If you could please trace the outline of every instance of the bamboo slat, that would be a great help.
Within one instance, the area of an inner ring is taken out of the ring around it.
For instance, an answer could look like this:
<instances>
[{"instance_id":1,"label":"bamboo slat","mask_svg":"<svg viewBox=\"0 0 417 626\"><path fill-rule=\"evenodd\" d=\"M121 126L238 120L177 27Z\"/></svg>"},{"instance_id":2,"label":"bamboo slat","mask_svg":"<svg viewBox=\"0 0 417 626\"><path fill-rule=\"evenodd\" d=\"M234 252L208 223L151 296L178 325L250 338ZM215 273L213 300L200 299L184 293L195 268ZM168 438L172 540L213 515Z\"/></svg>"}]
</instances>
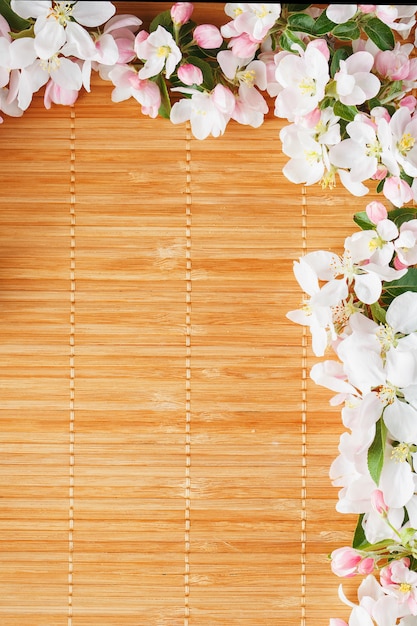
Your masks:
<instances>
[{"instance_id":1,"label":"bamboo slat","mask_svg":"<svg viewBox=\"0 0 417 626\"><path fill-rule=\"evenodd\" d=\"M193 139L187 126L142 117L135 101L111 104L111 86L94 79L92 93L81 95L74 108L55 107L45 112L40 93L22 119L7 119L1 128L0 297L0 453L0 623L5 626L320 626L330 617L347 615L337 598L337 580L331 575L326 554L348 540L355 520L335 514L336 490L330 487L327 470L336 453L341 426L338 411L329 407L327 393L314 387L307 377L313 360L307 334L284 318L287 311L298 306L301 296L292 274L292 261L312 249L340 249L352 226L351 214L364 206L339 187L331 193L289 184L280 172L285 162L277 134L284 123L270 115L258 130L230 124L223 139ZM146 22L170 3L118 2L118 11L136 13ZM224 24L223 3L196 3L195 20Z\"/></svg>"}]
</instances>

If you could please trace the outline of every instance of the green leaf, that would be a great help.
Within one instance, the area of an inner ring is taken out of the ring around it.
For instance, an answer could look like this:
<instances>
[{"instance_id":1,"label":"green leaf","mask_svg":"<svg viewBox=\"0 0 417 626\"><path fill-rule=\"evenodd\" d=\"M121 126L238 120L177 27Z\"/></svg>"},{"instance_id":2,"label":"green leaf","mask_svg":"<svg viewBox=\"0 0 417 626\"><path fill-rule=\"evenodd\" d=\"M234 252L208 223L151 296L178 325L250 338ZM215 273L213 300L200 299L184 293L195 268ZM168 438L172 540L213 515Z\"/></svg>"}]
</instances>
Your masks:
<instances>
[{"instance_id":1,"label":"green leaf","mask_svg":"<svg viewBox=\"0 0 417 626\"><path fill-rule=\"evenodd\" d=\"M378 302L376 302L372 304L371 303L370 307L373 319L377 322L383 324L387 323L386 322L386 311L383 307L382 308Z\"/></svg>"},{"instance_id":2,"label":"green leaf","mask_svg":"<svg viewBox=\"0 0 417 626\"><path fill-rule=\"evenodd\" d=\"M315 22L312 17L304 13L297 13L289 16L288 21L288 28L293 31L300 32L305 32L310 34L314 33Z\"/></svg>"},{"instance_id":3,"label":"green leaf","mask_svg":"<svg viewBox=\"0 0 417 626\"><path fill-rule=\"evenodd\" d=\"M214 89L215 85L213 72L210 64L198 57L191 56L187 58L187 62L197 67L202 70L203 76L203 82L205 87L209 90Z\"/></svg>"},{"instance_id":4,"label":"green leaf","mask_svg":"<svg viewBox=\"0 0 417 626\"><path fill-rule=\"evenodd\" d=\"M166 10L156 16L152 21L149 28L150 33L156 30L160 25L172 34L173 36L174 30L170 10Z\"/></svg>"},{"instance_id":5,"label":"green leaf","mask_svg":"<svg viewBox=\"0 0 417 626\"><path fill-rule=\"evenodd\" d=\"M370 545L366 538L362 523L364 517L363 513L359 515L359 516L352 542L352 547L355 549L362 549Z\"/></svg>"},{"instance_id":6,"label":"green leaf","mask_svg":"<svg viewBox=\"0 0 417 626\"><path fill-rule=\"evenodd\" d=\"M376 424L376 432L374 440L368 450L367 464L371 477L378 486L383 465L387 432L387 427L386 427L382 417L381 417Z\"/></svg>"},{"instance_id":7,"label":"green leaf","mask_svg":"<svg viewBox=\"0 0 417 626\"><path fill-rule=\"evenodd\" d=\"M413 219L417 219L417 209L412 207L402 207L400 208L394 209L388 212L388 218L394 222L398 228L404 223L409 221Z\"/></svg>"},{"instance_id":8,"label":"green leaf","mask_svg":"<svg viewBox=\"0 0 417 626\"><path fill-rule=\"evenodd\" d=\"M293 12L303 11L312 5L310 4L288 4L287 7L288 12L292 13Z\"/></svg>"},{"instance_id":9,"label":"green leaf","mask_svg":"<svg viewBox=\"0 0 417 626\"><path fill-rule=\"evenodd\" d=\"M301 47L305 51L306 46L302 40L297 37L289 30L285 30L281 35L279 41L279 45L282 50L285 50L290 52L294 52L296 50L292 47L294 44Z\"/></svg>"},{"instance_id":10,"label":"green leaf","mask_svg":"<svg viewBox=\"0 0 417 626\"><path fill-rule=\"evenodd\" d=\"M158 111L159 114L162 118L169 119L171 110L171 104L165 80L162 74L160 74L155 77L151 79L157 84L160 90L161 94L161 103L160 107Z\"/></svg>"},{"instance_id":11,"label":"green leaf","mask_svg":"<svg viewBox=\"0 0 417 626\"><path fill-rule=\"evenodd\" d=\"M342 47L338 49L335 52L331 61L330 69L331 77L333 78L336 72L339 70L340 66L340 60L345 60L349 55L349 51L346 47Z\"/></svg>"},{"instance_id":12,"label":"green leaf","mask_svg":"<svg viewBox=\"0 0 417 626\"><path fill-rule=\"evenodd\" d=\"M16 14L10 7L10 0L0 0L0 14L5 18L9 25L12 30L20 31L25 30L30 28L33 22L25 19Z\"/></svg>"},{"instance_id":13,"label":"green leaf","mask_svg":"<svg viewBox=\"0 0 417 626\"><path fill-rule=\"evenodd\" d=\"M394 36L390 28L377 17L371 17L363 26L364 31L377 47L381 50L392 50L395 45L395 41Z\"/></svg>"},{"instance_id":14,"label":"green leaf","mask_svg":"<svg viewBox=\"0 0 417 626\"><path fill-rule=\"evenodd\" d=\"M351 106L345 105L339 101L337 101L334 106L334 114L347 121L353 121L355 117L359 112L355 106Z\"/></svg>"},{"instance_id":15,"label":"green leaf","mask_svg":"<svg viewBox=\"0 0 417 626\"><path fill-rule=\"evenodd\" d=\"M354 21L349 21L342 24L336 25L331 31L334 36L340 40L345 40L350 41L354 40L359 39L360 35L360 29Z\"/></svg>"},{"instance_id":16,"label":"green leaf","mask_svg":"<svg viewBox=\"0 0 417 626\"><path fill-rule=\"evenodd\" d=\"M369 218L366 212L367 211L362 211L355 214L354 213L353 219L356 224L363 230L370 230L375 229L375 225Z\"/></svg>"},{"instance_id":17,"label":"green leaf","mask_svg":"<svg viewBox=\"0 0 417 626\"><path fill-rule=\"evenodd\" d=\"M314 32L314 36L321 36L330 33L335 26L336 28L336 24L327 18L326 11L324 10L315 23Z\"/></svg>"},{"instance_id":18,"label":"green leaf","mask_svg":"<svg viewBox=\"0 0 417 626\"><path fill-rule=\"evenodd\" d=\"M388 282L384 282L383 286L383 290L381 298L381 303L385 306L389 305L392 301L395 298L401 294L408 291L417 292L417 268L411 267L402 278Z\"/></svg>"}]
</instances>

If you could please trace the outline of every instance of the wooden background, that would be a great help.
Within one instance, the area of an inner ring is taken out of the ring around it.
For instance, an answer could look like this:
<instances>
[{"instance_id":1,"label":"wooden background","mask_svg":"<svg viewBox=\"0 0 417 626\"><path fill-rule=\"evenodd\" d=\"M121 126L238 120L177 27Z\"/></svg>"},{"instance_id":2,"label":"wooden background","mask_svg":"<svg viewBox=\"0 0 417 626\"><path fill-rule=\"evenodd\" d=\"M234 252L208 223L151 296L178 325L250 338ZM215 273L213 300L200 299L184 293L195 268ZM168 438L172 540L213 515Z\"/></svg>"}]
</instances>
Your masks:
<instances>
[{"instance_id":1,"label":"wooden background","mask_svg":"<svg viewBox=\"0 0 417 626\"><path fill-rule=\"evenodd\" d=\"M0 298L0 624L7 626L317 626L348 613L337 597L338 580L331 574L326 554L350 541L355 519L335 513L337 494L327 475L342 429L339 410L328 407L329 394L310 383L307 372L313 363L307 333L284 318L287 311L299 306L302 296L292 273L292 262L307 251L318 249L342 250L344 238L354 230L352 215L369 201L353 198L339 185L334 191L291 185L280 172L285 162L277 134L284 123L270 113L260 130L230 123L223 138L199 141L191 137L189 127L142 116L136 101L111 104L111 85L94 78L91 94L82 94L73 108L55 106L46 112L40 93L22 119L7 118L1 127ZM117 2L118 11L138 14L145 23L171 3ZM195 3L195 21L226 23L222 3Z\"/></svg>"}]
</instances>

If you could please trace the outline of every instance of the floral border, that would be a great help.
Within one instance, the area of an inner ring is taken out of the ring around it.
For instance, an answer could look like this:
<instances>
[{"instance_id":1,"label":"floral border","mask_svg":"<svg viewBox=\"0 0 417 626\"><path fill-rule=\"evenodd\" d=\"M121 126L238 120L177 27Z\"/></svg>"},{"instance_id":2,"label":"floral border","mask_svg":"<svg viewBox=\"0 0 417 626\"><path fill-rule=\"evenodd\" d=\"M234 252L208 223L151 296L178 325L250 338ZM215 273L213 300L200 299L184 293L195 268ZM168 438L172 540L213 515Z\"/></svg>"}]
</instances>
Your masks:
<instances>
[{"instance_id":1,"label":"floral border","mask_svg":"<svg viewBox=\"0 0 417 626\"><path fill-rule=\"evenodd\" d=\"M353 218L358 230L345 239L343 252L313 251L294 262L294 275L306 297L303 307L286 314L291 321L309 327L314 355L325 358L312 367L311 379L335 393L330 404L340 406L345 432L340 436L339 454L330 467L331 484L340 488L336 510L359 516L351 546L337 548L330 556L330 567L338 577L362 576L356 604L348 600L340 586L339 596L351 609L349 626L414 626L417 622L417 213L417 63L416 6L400 5L225 3L225 25L197 24L192 20L193 3L179 2L153 18L148 31L137 16L119 14L111 1L0 0L0 113L19 118L31 105L33 94L43 89L45 107L74 104L82 88L89 92L92 71L113 84L112 102L136 99L143 115L165 117L175 124L189 121L195 138L221 137L230 121L258 128L270 110L264 94L274 101L274 115L289 122L279 133L283 152L289 159L282 171L290 182L332 189L338 179L353 196L366 196L369 181L375 181L384 201L371 201ZM342 618L330 618L329 626L348 626Z\"/></svg>"}]
</instances>

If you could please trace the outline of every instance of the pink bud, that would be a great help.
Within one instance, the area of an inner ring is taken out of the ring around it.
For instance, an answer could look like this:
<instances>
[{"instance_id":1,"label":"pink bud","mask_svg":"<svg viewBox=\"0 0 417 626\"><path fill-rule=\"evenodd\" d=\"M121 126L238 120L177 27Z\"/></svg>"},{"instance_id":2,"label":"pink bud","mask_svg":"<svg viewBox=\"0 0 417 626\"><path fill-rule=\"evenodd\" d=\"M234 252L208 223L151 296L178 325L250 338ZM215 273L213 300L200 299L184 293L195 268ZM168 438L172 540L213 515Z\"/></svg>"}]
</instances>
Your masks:
<instances>
[{"instance_id":1,"label":"pink bud","mask_svg":"<svg viewBox=\"0 0 417 626\"><path fill-rule=\"evenodd\" d=\"M180 66L177 71L178 77L183 83L190 86L194 84L197 85L201 85L203 81L203 74L200 68L194 65L188 63Z\"/></svg>"},{"instance_id":2,"label":"pink bud","mask_svg":"<svg viewBox=\"0 0 417 626\"><path fill-rule=\"evenodd\" d=\"M358 8L361 12L366 13L371 13L375 11L377 6L378 5L374 5L370 4L371 5L358 5Z\"/></svg>"},{"instance_id":3,"label":"pink bud","mask_svg":"<svg viewBox=\"0 0 417 626\"><path fill-rule=\"evenodd\" d=\"M178 2L172 6L170 12L172 20L176 25L182 25L188 22L192 14L194 8L192 3L186 2Z\"/></svg>"},{"instance_id":4,"label":"pink bud","mask_svg":"<svg viewBox=\"0 0 417 626\"><path fill-rule=\"evenodd\" d=\"M215 26L210 24L201 24L194 29L193 35L195 42L202 48L208 49L212 49L217 48L221 46L223 42L223 38L221 34L219 29Z\"/></svg>"},{"instance_id":5,"label":"pink bud","mask_svg":"<svg viewBox=\"0 0 417 626\"><path fill-rule=\"evenodd\" d=\"M404 106L408 108L411 113L413 113L416 109L417 104L417 100L414 96L410 95L409 95L402 98L399 103L400 106Z\"/></svg>"},{"instance_id":6,"label":"pink bud","mask_svg":"<svg viewBox=\"0 0 417 626\"><path fill-rule=\"evenodd\" d=\"M355 550L349 547L342 547L333 551L331 555L331 569L337 576L344 577L351 577L357 575L357 568L362 559L361 555Z\"/></svg>"},{"instance_id":7,"label":"pink bud","mask_svg":"<svg viewBox=\"0 0 417 626\"><path fill-rule=\"evenodd\" d=\"M384 196L395 206L393 207L401 208L405 204L413 200L413 193L408 183L404 180L396 176L392 176L387 178L384 184L383 191Z\"/></svg>"},{"instance_id":8,"label":"pink bud","mask_svg":"<svg viewBox=\"0 0 417 626\"><path fill-rule=\"evenodd\" d=\"M375 563L374 559L370 557L365 557L359 564L357 569L360 574L366 575L370 574L374 571L375 567Z\"/></svg>"},{"instance_id":9,"label":"pink bud","mask_svg":"<svg viewBox=\"0 0 417 626\"><path fill-rule=\"evenodd\" d=\"M337 618L331 618L329 624L329 626L348 626L348 625L343 619Z\"/></svg>"},{"instance_id":10,"label":"pink bud","mask_svg":"<svg viewBox=\"0 0 417 626\"><path fill-rule=\"evenodd\" d=\"M317 39L313 40L309 43L309 47L313 47L319 50L323 55L326 59L328 61L330 57L330 53L328 45L325 39Z\"/></svg>"},{"instance_id":11,"label":"pink bud","mask_svg":"<svg viewBox=\"0 0 417 626\"><path fill-rule=\"evenodd\" d=\"M382 220L387 218L388 213L386 208L381 202L377 201L371 201L366 207L366 213L368 217L374 224L378 224Z\"/></svg>"},{"instance_id":12,"label":"pink bud","mask_svg":"<svg viewBox=\"0 0 417 626\"><path fill-rule=\"evenodd\" d=\"M388 512L388 508L384 500L383 492L377 489L372 492L371 497L371 503L373 507L379 514L384 515Z\"/></svg>"}]
</instances>

